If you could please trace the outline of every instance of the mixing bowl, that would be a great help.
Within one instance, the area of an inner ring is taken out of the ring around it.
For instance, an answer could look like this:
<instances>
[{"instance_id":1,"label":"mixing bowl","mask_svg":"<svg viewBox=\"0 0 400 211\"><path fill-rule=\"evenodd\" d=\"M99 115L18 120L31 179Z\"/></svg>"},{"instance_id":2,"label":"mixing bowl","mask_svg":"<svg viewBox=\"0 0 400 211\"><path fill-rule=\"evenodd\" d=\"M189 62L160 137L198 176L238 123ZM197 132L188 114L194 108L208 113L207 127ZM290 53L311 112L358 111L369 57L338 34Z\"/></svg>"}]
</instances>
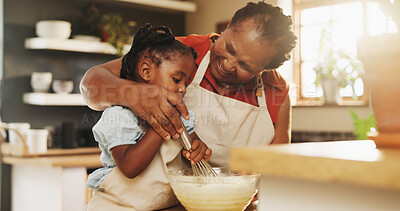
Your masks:
<instances>
[{"instance_id":1,"label":"mixing bowl","mask_svg":"<svg viewBox=\"0 0 400 211\"><path fill-rule=\"evenodd\" d=\"M219 210L217 211L228 210L226 211L244 210L248 205L258 190L258 185L260 176L259 174L251 175L240 175L223 168L213 168L218 173L219 177L205 177L193 176L191 169L173 170L168 171L168 177L174 192L178 199L185 208L190 211L198 211L203 210L212 211Z\"/></svg>"}]
</instances>

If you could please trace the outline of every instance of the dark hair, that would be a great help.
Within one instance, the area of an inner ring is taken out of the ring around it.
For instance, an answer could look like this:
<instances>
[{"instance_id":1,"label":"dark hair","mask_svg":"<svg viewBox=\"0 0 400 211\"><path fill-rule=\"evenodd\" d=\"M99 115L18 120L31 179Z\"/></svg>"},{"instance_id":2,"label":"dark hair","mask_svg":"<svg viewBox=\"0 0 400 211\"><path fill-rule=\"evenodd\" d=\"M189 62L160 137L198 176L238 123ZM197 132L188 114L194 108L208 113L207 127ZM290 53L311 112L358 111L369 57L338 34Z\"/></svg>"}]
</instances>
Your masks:
<instances>
[{"instance_id":1,"label":"dark hair","mask_svg":"<svg viewBox=\"0 0 400 211\"><path fill-rule=\"evenodd\" d=\"M188 47L179 41L175 39L174 35L168 27L160 25L158 26L153 26L147 23L142 27L139 28L135 35L130 51L123 57L122 62L122 67L120 73L120 78L126 78L129 76L135 79L135 74L137 67L140 58L149 58L157 67L165 60L169 60L173 58L177 54L182 56L187 55L192 55L196 60L197 55L193 48Z\"/></svg>"},{"instance_id":2,"label":"dark hair","mask_svg":"<svg viewBox=\"0 0 400 211\"><path fill-rule=\"evenodd\" d=\"M296 45L296 37L291 29L292 24L292 20L291 16L284 15L280 7L276 7L270 4L261 1L257 3L250 2L244 7L238 10L233 17L230 23L229 27L235 27L240 23L244 21L249 19L253 19L256 25L257 29L256 29L260 34L260 39L268 41L275 46L276 50L276 54L269 64L264 68L268 69L272 69L277 68L283 64L286 60L290 59L290 53Z\"/></svg>"}]
</instances>

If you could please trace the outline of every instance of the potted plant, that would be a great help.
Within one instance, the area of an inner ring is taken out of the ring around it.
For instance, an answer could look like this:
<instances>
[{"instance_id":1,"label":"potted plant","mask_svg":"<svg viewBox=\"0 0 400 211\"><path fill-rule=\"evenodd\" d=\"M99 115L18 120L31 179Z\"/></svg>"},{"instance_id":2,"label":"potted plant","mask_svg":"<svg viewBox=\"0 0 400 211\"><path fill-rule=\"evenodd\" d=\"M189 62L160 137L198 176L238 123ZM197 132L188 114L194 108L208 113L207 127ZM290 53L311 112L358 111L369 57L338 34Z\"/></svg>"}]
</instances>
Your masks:
<instances>
[{"instance_id":1,"label":"potted plant","mask_svg":"<svg viewBox=\"0 0 400 211\"><path fill-rule=\"evenodd\" d=\"M91 4L88 8L85 9L85 14L87 14L84 22L86 27L86 33L98 36L100 36L103 42L107 42L111 44L116 50L116 56L123 56L124 54L123 50L125 44L129 42L132 37L133 33L132 31L134 26L136 26L136 21L124 21L121 15L116 13L106 14L102 14L99 10L95 5Z\"/></svg>"},{"instance_id":2,"label":"potted plant","mask_svg":"<svg viewBox=\"0 0 400 211\"><path fill-rule=\"evenodd\" d=\"M354 86L355 82L364 72L362 63L354 56L342 49L334 49L330 44L330 35L327 30L323 30L320 41L319 52L319 57L317 65L313 68L316 73L316 77L315 86L322 86L324 96L325 104L337 104L341 98L339 94L339 89L344 88L349 85L353 91L353 97L357 99Z\"/></svg>"},{"instance_id":3,"label":"potted plant","mask_svg":"<svg viewBox=\"0 0 400 211\"><path fill-rule=\"evenodd\" d=\"M135 21L130 21L124 22L122 16L116 13L106 14L101 16L99 23L99 27L101 30L101 34L104 41L106 41L116 48L116 56L124 56L123 48L124 50L124 45L128 42L132 35L132 28L137 25Z\"/></svg>"},{"instance_id":4,"label":"potted plant","mask_svg":"<svg viewBox=\"0 0 400 211\"><path fill-rule=\"evenodd\" d=\"M363 119L358 116L356 112L352 109L350 109L350 114L353 120L354 129L353 131L353 135L359 140L367 140L368 138L368 134L371 132L376 132L376 122L375 118L373 114L369 114L369 115L367 118Z\"/></svg>"},{"instance_id":5,"label":"potted plant","mask_svg":"<svg viewBox=\"0 0 400 211\"><path fill-rule=\"evenodd\" d=\"M82 12L84 15L80 21L81 25L80 33L79 34L99 37L101 36L99 26L98 28L100 17L101 17L100 12L96 5L92 4L87 5L89 6L84 7Z\"/></svg>"}]
</instances>

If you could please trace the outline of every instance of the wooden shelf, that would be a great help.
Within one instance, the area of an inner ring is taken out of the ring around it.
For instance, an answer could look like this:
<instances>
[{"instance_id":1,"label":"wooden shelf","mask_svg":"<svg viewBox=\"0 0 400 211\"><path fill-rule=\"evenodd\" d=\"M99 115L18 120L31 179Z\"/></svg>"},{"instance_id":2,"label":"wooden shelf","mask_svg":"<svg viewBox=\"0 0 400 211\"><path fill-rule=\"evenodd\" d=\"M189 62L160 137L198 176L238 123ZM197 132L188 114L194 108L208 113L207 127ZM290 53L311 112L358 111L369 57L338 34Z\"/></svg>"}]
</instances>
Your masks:
<instances>
[{"instance_id":1,"label":"wooden shelf","mask_svg":"<svg viewBox=\"0 0 400 211\"><path fill-rule=\"evenodd\" d=\"M92 53L107 54L116 55L116 49L108 43L104 42L92 41L73 39L61 39L51 38L36 37L32 38L27 38L25 41L25 49L40 49L55 50L66 51L79 52ZM125 45L124 54L129 51L131 45Z\"/></svg>"},{"instance_id":2,"label":"wooden shelf","mask_svg":"<svg viewBox=\"0 0 400 211\"><path fill-rule=\"evenodd\" d=\"M67 94L45 93L24 93L23 96L23 102L26 104L36 105L49 106L84 106L86 105L83 100L81 94L75 93L77 94Z\"/></svg>"},{"instance_id":3,"label":"wooden shelf","mask_svg":"<svg viewBox=\"0 0 400 211\"><path fill-rule=\"evenodd\" d=\"M163 9L171 11L180 12L192 12L190 13L196 12L197 8L197 4L193 2L188 1L170 0L150 0L152 1L146 0L116 0L114 1L125 2L132 4L149 7L159 9Z\"/></svg>"}]
</instances>

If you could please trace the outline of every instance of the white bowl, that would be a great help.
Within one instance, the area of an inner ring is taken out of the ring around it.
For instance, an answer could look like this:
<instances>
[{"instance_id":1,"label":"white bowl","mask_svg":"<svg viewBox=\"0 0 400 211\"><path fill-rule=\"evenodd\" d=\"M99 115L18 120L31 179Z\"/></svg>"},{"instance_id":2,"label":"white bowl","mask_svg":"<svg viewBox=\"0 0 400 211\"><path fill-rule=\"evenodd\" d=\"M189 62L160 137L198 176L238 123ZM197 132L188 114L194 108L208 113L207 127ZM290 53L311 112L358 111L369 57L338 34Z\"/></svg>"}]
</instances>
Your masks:
<instances>
[{"instance_id":1,"label":"white bowl","mask_svg":"<svg viewBox=\"0 0 400 211\"><path fill-rule=\"evenodd\" d=\"M59 93L71 93L73 91L74 85L73 81L69 80L54 80L52 84L52 88L54 92Z\"/></svg>"},{"instance_id":2,"label":"white bowl","mask_svg":"<svg viewBox=\"0 0 400 211\"><path fill-rule=\"evenodd\" d=\"M67 39L70 37L71 33L71 23L66 21L56 20L43 20L36 23L36 33L39 37L54 38L63 39Z\"/></svg>"},{"instance_id":3,"label":"white bowl","mask_svg":"<svg viewBox=\"0 0 400 211\"><path fill-rule=\"evenodd\" d=\"M174 192L178 199L185 208L190 211L198 211L202 210L213 211L220 210L234 211L238 210L239 211L243 210L247 207L258 190L258 185L260 176L259 174L251 175L241 175L231 172L226 169L214 168L219 175L218 177L206 177L192 176L192 172L191 169L173 170L168 171L168 177Z\"/></svg>"},{"instance_id":4,"label":"white bowl","mask_svg":"<svg viewBox=\"0 0 400 211\"><path fill-rule=\"evenodd\" d=\"M33 72L31 75L31 85L34 92L48 92L49 89L52 81L52 73L50 72Z\"/></svg>"}]
</instances>

